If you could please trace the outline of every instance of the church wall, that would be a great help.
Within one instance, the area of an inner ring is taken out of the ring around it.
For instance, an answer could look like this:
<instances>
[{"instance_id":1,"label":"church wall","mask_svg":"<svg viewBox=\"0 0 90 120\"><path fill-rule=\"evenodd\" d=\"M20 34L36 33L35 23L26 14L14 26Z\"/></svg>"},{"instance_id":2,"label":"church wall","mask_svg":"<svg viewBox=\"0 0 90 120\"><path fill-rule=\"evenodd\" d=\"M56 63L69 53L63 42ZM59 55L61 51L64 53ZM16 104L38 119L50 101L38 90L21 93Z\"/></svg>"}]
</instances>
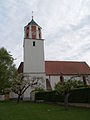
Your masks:
<instances>
[{"instance_id":1,"label":"church wall","mask_svg":"<svg viewBox=\"0 0 90 120\"><path fill-rule=\"evenodd\" d=\"M38 82L35 86L31 87L28 88L25 92L23 96L23 100L31 100L32 99L31 96L31 92L36 88L38 87L36 86L41 87L46 90L46 84L45 73L43 74L23 74L29 76L29 80L31 78L32 80L34 76L35 77L39 79L40 78L40 80L38 80ZM27 77L26 78L27 80ZM36 82L36 81L35 80L35 82Z\"/></svg>"},{"instance_id":2,"label":"church wall","mask_svg":"<svg viewBox=\"0 0 90 120\"><path fill-rule=\"evenodd\" d=\"M37 77L35 78L38 79L40 78L40 80L38 80L38 83L42 84L40 85L43 86L44 90L46 87L46 80L45 73L41 74L40 73L38 74L24 74L25 76L29 76L29 79L33 79L33 77ZM27 80L27 77L26 78Z\"/></svg>"},{"instance_id":3,"label":"church wall","mask_svg":"<svg viewBox=\"0 0 90 120\"><path fill-rule=\"evenodd\" d=\"M45 68L44 53L44 46L43 42L45 41L41 40L37 40L25 39L24 44L25 42L24 47L24 73L28 73L33 72L31 73L36 72L44 72L45 74ZM33 41L35 41L35 46L33 46Z\"/></svg>"},{"instance_id":4,"label":"church wall","mask_svg":"<svg viewBox=\"0 0 90 120\"><path fill-rule=\"evenodd\" d=\"M5 95L0 95L0 101L4 101L5 99Z\"/></svg>"},{"instance_id":5,"label":"church wall","mask_svg":"<svg viewBox=\"0 0 90 120\"><path fill-rule=\"evenodd\" d=\"M90 75L88 75L87 80L87 84L90 85Z\"/></svg>"},{"instance_id":6,"label":"church wall","mask_svg":"<svg viewBox=\"0 0 90 120\"><path fill-rule=\"evenodd\" d=\"M52 89L53 91L56 83L57 84L60 80L60 76L59 75L57 76L47 76L46 79L47 77L50 82ZM64 81L68 81L72 76L70 75L64 75ZM82 76L81 77L77 77L74 79L79 80L83 81Z\"/></svg>"},{"instance_id":7,"label":"church wall","mask_svg":"<svg viewBox=\"0 0 90 120\"><path fill-rule=\"evenodd\" d=\"M30 100L30 95L31 91L32 91L30 87L24 92L23 99L24 100Z\"/></svg>"},{"instance_id":8,"label":"church wall","mask_svg":"<svg viewBox=\"0 0 90 120\"><path fill-rule=\"evenodd\" d=\"M27 77L29 75L31 77L38 77L36 78L42 77L44 79L40 80L39 80L38 84L39 84L41 85L38 87L43 87L41 88L46 89L46 83L45 74L28 74ZM23 100L28 101L26 100L31 100L32 98L31 99L31 94L32 90L35 90L33 89L37 87L35 86L31 88L30 86L24 93L22 97L23 97ZM18 95L13 92L10 92L10 99L17 99L18 97Z\"/></svg>"},{"instance_id":9,"label":"church wall","mask_svg":"<svg viewBox=\"0 0 90 120\"><path fill-rule=\"evenodd\" d=\"M50 76L50 81L52 89L53 91L56 83L57 84L60 80L60 76Z\"/></svg>"},{"instance_id":10,"label":"church wall","mask_svg":"<svg viewBox=\"0 0 90 120\"><path fill-rule=\"evenodd\" d=\"M14 99L18 98L18 95L13 92L10 92L9 96L10 94L10 99Z\"/></svg>"}]
</instances>

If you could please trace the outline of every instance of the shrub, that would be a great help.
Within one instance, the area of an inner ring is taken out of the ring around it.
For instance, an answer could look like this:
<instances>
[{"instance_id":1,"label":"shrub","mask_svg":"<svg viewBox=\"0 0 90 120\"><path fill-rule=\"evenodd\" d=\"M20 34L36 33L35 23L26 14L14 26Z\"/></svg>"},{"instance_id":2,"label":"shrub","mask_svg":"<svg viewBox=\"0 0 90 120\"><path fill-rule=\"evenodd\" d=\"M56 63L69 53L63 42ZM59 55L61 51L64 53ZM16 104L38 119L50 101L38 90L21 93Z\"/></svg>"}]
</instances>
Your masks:
<instances>
[{"instance_id":1,"label":"shrub","mask_svg":"<svg viewBox=\"0 0 90 120\"><path fill-rule=\"evenodd\" d=\"M71 93L69 97L69 102L76 103L90 103L90 88L80 88L82 89L79 88L77 89L71 90ZM36 101L37 100L44 100L46 102L64 102L64 96L59 94L58 95L56 91L51 91L49 92L39 92L35 94Z\"/></svg>"},{"instance_id":2,"label":"shrub","mask_svg":"<svg viewBox=\"0 0 90 120\"><path fill-rule=\"evenodd\" d=\"M69 99L70 102L83 103L90 103L90 88L82 88L80 89L81 88L73 90L72 89Z\"/></svg>"}]
</instances>

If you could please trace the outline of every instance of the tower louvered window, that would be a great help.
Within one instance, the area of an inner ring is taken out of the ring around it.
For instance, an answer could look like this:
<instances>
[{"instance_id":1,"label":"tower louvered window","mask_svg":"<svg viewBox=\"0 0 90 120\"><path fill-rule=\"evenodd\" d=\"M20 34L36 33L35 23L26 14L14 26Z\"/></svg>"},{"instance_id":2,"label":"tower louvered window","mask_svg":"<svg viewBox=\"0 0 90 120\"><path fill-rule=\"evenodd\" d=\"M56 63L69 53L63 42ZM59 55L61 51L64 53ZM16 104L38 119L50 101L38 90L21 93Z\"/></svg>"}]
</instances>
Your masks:
<instances>
[{"instance_id":1,"label":"tower louvered window","mask_svg":"<svg viewBox=\"0 0 90 120\"><path fill-rule=\"evenodd\" d=\"M26 38L29 38L29 27L26 27Z\"/></svg>"},{"instance_id":2,"label":"tower louvered window","mask_svg":"<svg viewBox=\"0 0 90 120\"><path fill-rule=\"evenodd\" d=\"M39 39L41 39L41 31L39 27L38 29L39 35Z\"/></svg>"},{"instance_id":3,"label":"tower louvered window","mask_svg":"<svg viewBox=\"0 0 90 120\"><path fill-rule=\"evenodd\" d=\"M31 26L32 35L32 39L36 39L36 26Z\"/></svg>"}]
</instances>

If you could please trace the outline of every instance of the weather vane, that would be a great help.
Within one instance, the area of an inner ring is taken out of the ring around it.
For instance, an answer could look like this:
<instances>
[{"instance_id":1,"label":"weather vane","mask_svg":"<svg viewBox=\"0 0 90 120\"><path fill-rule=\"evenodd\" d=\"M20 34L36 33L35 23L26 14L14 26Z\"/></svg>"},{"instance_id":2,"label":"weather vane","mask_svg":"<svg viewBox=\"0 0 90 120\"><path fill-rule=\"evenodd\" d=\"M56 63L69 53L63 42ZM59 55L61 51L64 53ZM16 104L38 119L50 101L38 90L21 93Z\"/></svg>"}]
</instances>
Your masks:
<instances>
[{"instance_id":1,"label":"weather vane","mask_svg":"<svg viewBox=\"0 0 90 120\"><path fill-rule=\"evenodd\" d=\"M32 12L32 20L33 18L33 10Z\"/></svg>"}]
</instances>

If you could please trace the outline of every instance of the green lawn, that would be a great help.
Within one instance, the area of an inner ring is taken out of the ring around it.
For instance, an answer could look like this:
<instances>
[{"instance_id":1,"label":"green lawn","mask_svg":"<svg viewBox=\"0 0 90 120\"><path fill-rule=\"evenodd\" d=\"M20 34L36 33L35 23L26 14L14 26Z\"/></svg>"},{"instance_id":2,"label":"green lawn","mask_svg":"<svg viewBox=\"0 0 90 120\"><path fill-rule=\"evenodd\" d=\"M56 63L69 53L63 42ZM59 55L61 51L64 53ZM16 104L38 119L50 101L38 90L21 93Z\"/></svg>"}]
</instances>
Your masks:
<instances>
[{"instance_id":1,"label":"green lawn","mask_svg":"<svg viewBox=\"0 0 90 120\"><path fill-rule=\"evenodd\" d=\"M65 111L63 106L51 105L42 103L38 103L22 102L18 103L14 102L0 102L0 120L90 120L90 109L80 108L74 107L70 107L68 111Z\"/></svg>"}]
</instances>

